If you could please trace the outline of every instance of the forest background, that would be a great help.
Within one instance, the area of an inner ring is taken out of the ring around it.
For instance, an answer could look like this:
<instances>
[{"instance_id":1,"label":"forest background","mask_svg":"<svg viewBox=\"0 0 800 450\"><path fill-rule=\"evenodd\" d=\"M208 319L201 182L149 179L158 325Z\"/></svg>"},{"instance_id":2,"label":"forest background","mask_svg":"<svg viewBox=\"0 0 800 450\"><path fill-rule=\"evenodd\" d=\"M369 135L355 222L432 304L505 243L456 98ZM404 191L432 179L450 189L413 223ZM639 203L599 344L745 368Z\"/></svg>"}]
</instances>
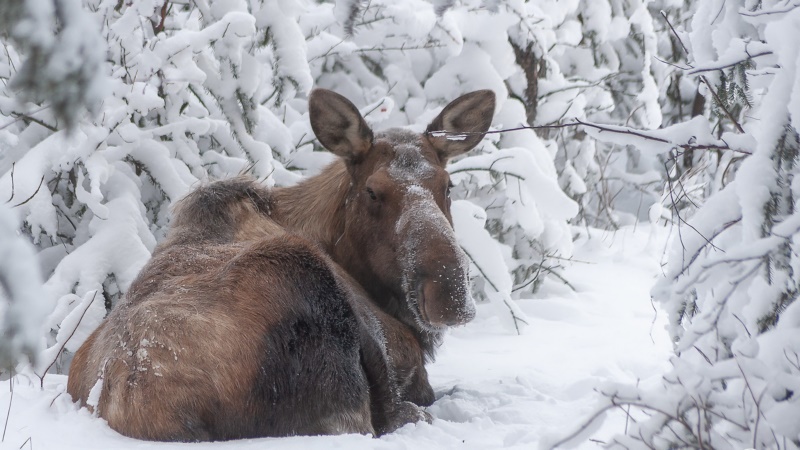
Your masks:
<instances>
[{"instance_id":1,"label":"forest background","mask_svg":"<svg viewBox=\"0 0 800 450\"><path fill-rule=\"evenodd\" d=\"M199 183L246 172L271 185L289 185L318 171L333 158L313 139L305 103L312 86L330 88L353 100L374 128L402 126L421 131L447 102L468 91L491 88L499 97L493 130L474 151L451 164L454 224L461 244L472 260L472 292L516 333L523 333L527 320L516 300L533 297L546 283L572 284L564 275L580 228L616 229L645 221L672 231L662 279L653 287L652 298L668 315L676 354L658 387L619 385L601 391L607 400L596 416L621 408L642 413L616 440L625 447L798 448L800 442L800 358L800 308L797 304L800 179L795 180L800 141L800 4L793 0L410 0L406 1L216 0L6 0L0 1L0 233L0 335L0 364L6 377L19 373L68 373L71 355L122 296L169 226L169 206Z\"/></svg>"}]
</instances>

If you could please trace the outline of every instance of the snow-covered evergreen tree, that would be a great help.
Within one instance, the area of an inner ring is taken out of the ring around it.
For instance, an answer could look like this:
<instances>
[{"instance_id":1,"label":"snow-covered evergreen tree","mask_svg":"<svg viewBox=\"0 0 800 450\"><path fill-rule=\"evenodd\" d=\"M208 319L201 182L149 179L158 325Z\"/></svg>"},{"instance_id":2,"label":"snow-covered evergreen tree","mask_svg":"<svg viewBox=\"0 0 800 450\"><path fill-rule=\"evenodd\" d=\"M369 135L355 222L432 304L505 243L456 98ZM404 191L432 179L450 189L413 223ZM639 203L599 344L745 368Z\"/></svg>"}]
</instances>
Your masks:
<instances>
[{"instance_id":1,"label":"snow-covered evergreen tree","mask_svg":"<svg viewBox=\"0 0 800 450\"><path fill-rule=\"evenodd\" d=\"M625 435L616 437L616 442L626 448L764 448L791 449L800 447L800 403L796 394L800 385L798 279L798 158L800 154L799 49L788 37L800 30L800 7L779 1L715 1L697 3L690 22L675 28L688 50L686 75L701 81L708 115L666 128L672 137L691 136L697 144L712 143L685 161L702 165L693 178L706 184L698 192L710 194L691 215L676 221L673 242L665 277L653 288L653 297L668 311L676 352L671 368L658 387L605 386L602 391L609 399L604 411L621 407L633 414Z\"/></svg>"},{"instance_id":2,"label":"snow-covered evergreen tree","mask_svg":"<svg viewBox=\"0 0 800 450\"><path fill-rule=\"evenodd\" d=\"M31 246L18 234L16 221L8 207L0 204L0 379L4 379L13 373L16 366L22 361L35 362L38 355L42 329L41 324L43 320L50 312L51 304L42 292L42 282L37 260Z\"/></svg>"},{"instance_id":3,"label":"snow-covered evergreen tree","mask_svg":"<svg viewBox=\"0 0 800 450\"><path fill-rule=\"evenodd\" d=\"M0 76L11 90L25 98L35 102L47 102L45 116L53 116L67 126L72 126L81 118L84 109L94 110L105 92L99 75L103 58L103 42L77 0L27 0L23 1L5 1L0 4L0 30L15 45L0 58ZM4 114L28 121L37 120L25 106L4 102Z\"/></svg>"},{"instance_id":4,"label":"snow-covered evergreen tree","mask_svg":"<svg viewBox=\"0 0 800 450\"><path fill-rule=\"evenodd\" d=\"M0 115L8 120L0 125L0 153L3 164L11 164L11 191L5 202L17 207L24 205L34 196L21 201L16 195L14 179L15 162L10 160L16 156L20 136L14 133L17 122L34 123L47 128L47 122L59 121L68 127L74 125L85 109L94 110L103 92L102 77L100 71L103 49L99 34L86 26L88 17L73 0L40 1L39 0L0 2L0 32L13 42L16 47L5 46L5 51L0 57L0 79L5 87L0 94ZM40 349L42 321L52 310L53 302L43 294L39 264L31 247L18 232L18 219L8 206L0 205L0 379L10 374L23 357L34 363ZM47 100L47 106L40 108L18 101L25 98L35 101ZM25 53L24 59L15 51L15 47ZM45 180L42 176L37 191Z\"/></svg>"}]
</instances>

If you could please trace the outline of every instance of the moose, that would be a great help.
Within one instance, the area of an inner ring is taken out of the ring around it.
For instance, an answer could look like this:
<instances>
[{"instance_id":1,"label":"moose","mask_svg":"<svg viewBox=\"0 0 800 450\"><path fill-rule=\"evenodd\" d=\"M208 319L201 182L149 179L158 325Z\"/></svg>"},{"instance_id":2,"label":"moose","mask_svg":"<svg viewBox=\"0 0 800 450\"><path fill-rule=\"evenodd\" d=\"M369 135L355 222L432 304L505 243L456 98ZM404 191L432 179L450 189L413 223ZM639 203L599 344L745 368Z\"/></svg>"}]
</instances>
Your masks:
<instances>
[{"instance_id":1,"label":"moose","mask_svg":"<svg viewBox=\"0 0 800 450\"><path fill-rule=\"evenodd\" d=\"M293 186L268 188L245 175L202 185L175 204L166 240L159 244L125 296L73 356L67 392L121 434L140 439L164 441L202 441L274 436L353 433L381 435L408 423L431 419L424 409L436 400L424 365L431 361L447 327L468 323L476 313L468 285L468 259L455 240L450 211L450 179L445 167L448 160L477 146L490 126L495 106L494 92L486 90L465 94L447 105L422 134L396 128L374 133L354 105L343 96L328 90L314 89L309 97L309 120L319 143L339 157L320 173Z\"/></svg>"}]
</instances>

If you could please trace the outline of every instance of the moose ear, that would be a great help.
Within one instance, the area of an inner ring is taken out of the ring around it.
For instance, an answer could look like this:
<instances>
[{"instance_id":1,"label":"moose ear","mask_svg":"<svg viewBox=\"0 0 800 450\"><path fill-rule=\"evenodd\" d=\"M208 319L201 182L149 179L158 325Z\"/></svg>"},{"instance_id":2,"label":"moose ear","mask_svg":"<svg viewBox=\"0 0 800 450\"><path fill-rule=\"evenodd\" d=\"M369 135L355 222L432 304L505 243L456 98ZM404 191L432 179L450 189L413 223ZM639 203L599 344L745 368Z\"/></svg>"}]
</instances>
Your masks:
<instances>
[{"instance_id":1,"label":"moose ear","mask_svg":"<svg viewBox=\"0 0 800 450\"><path fill-rule=\"evenodd\" d=\"M491 124L495 106L495 93L490 90L480 90L463 95L446 106L443 110L427 127L426 134L431 143L445 160L470 150L480 142ZM441 134L435 132L447 132Z\"/></svg>"},{"instance_id":2,"label":"moose ear","mask_svg":"<svg viewBox=\"0 0 800 450\"><path fill-rule=\"evenodd\" d=\"M356 161L365 155L371 147L373 139L373 133L355 106L346 98L332 91L319 88L312 91L309 98L309 113L311 126L320 143L331 152L350 161Z\"/></svg>"}]
</instances>

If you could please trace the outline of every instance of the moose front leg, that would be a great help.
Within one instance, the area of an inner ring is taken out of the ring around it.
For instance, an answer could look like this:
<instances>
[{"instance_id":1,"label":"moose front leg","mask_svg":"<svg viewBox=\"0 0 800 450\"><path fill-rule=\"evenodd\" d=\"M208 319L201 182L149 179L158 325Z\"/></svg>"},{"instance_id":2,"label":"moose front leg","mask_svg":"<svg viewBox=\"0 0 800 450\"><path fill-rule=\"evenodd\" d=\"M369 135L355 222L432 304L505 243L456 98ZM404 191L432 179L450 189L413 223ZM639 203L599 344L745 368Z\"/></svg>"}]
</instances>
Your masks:
<instances>
[{"instance_id":1,"label":"moose front leg","mask_svg":"<svg viewBox=\"0 0 800 450\"><path fill-rule=\"evenodd\" d=\"M391 432L408 423L413 423L424 420L430 423L432 419L428 413L414 403L405 399L402 394L402 389L397 383L398 379L386 356L385 350L368 330L364 327L361 334L361 365L369 385L372 421L373 428L378 436Z\"/></svg>"},{"instance_id":2,"label":"moose front leg","mask_svg":"<svg viewBox=\"0 0 800 450\"><path fill-rule=\"evenodd\" d=\"M425 365L424 351L418 340L410 330L395 320L389 319L384 321L384 326L386 341L386 349L393 368L395 382L401 399L422 407L430 406L435 400L434 392L428 379L428 375Z\"/></svg>"},{"instance_id":3,"label":"moose front leg","mask_svg":"<svg viewBox=\"0 0 800 450\"><path fill-rule=\"evenodd\" d=\"M426 407L432 405L435 400L434 391L428 379L428 374L423 364L420 364L410 369L412 370L406 376L406 381L403 385L401 396L402 400L408 401L422 407Z\"/></svg>"}]
</instances>

